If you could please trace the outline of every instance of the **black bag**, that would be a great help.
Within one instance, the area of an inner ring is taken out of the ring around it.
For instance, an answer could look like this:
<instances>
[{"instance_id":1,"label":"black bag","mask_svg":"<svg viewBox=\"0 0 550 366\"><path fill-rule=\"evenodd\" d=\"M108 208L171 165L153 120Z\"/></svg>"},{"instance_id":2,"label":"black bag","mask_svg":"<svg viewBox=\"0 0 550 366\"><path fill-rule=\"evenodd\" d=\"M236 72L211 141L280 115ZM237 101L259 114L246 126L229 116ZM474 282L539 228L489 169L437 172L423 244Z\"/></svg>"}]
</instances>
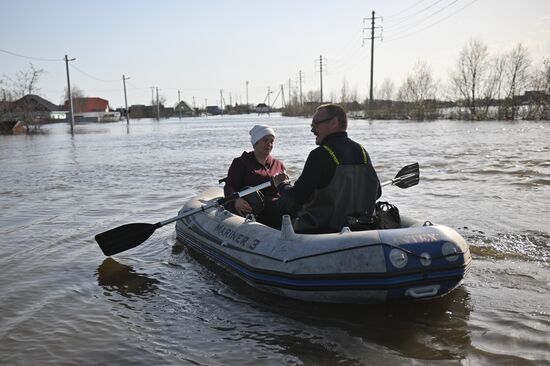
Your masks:
<instances>
[{"instance_id":1,"label":"black bag","mask_svg":"<svg viewBox=\"0 0 550 366\"><path fill-rule=\"evenodd\" d=\"M252 213L257 217L262 215L265 207L264 199L264 195L261 191L257 191L242 197L252 208ZM233 213L238 215L238 214L235 208L235 201L230 201L224 205L225 209ZM243 189L251 188L249 186L245 186Z\"/></svg>"},{"instance_id":2,"label":"black bag","mask_svg":"<svg viewBox=\"0 0 550 366\"><path fill-rule=\"evenodd\" d=\"M400 216L398 208L394 205L387 202L376 202L375 213L376 229L389 229L400 228Z\"/></svg>"},{"instance_id":3,"label":"black bag","mask_svg":"<svg viewBox=\"0 0 550 366\"><path fill-rule=\"evenodd\" d=\"M256 217L257 218L262 215L263 215L264 211L265 204L264 201L264 195L261 191L257 191L242 197L251 207L253 212L252 212ZM248 188L250 187L244 187L246 188L244 189Z\"/></svg>"}]
</instances>

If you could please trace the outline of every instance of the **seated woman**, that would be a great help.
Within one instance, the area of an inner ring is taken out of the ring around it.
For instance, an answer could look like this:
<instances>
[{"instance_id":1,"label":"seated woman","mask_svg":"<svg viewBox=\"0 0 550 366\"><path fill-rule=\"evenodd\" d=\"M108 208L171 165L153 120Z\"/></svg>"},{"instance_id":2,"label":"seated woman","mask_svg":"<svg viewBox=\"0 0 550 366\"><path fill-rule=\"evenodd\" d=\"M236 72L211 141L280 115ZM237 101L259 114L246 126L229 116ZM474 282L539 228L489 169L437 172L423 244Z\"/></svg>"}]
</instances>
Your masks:
<instances>
[{"instance_id":1,"label":"seated woman","mask_svg":"<svg viewBox=\"0 0 550 366\"><path fill-rule=\"evenodd\" d=\"M253 149L253 151L245 152L239 157L234 159L229 169L225 183L224 192L225 196L240 191L246 187L250 187L258 185L270 180L274 175L285 172L285 166L281 161L272 157L271 152L273 148L275 139L275 133L273 129L266 125L255 125L249 132ZM276 227L280 226L281 218L278 210L275 209L275 203L279 195L276 189L272 186L262 190L260 195L253 194L236 200L226 205L226 209L243 217L253 212L256 217L257 221L269 226ZM263 202L260 198L263 194Z\"/></svg>"}]
</instances>

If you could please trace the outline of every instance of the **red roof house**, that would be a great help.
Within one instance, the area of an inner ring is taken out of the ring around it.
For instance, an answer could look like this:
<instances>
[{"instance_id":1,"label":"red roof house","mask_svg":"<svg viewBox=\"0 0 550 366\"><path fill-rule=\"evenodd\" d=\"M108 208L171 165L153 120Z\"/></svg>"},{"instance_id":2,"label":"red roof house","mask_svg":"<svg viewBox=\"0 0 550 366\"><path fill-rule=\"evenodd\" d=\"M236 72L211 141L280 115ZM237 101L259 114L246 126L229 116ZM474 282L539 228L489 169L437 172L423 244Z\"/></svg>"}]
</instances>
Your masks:
<instances>
[{"instance_id":1,"label":"red roof house","mask_svg":"<svg viewBox=\"0 0 550 366\"><path fill-rule=\"evenodd\" d=\"M109 104L107 100L101 98L95 97L86 97L84 98L74 98L73 103L74 113L97 112L109 112ZM66 110L70 110L69 101L67 100L64 105Z\"/></svg>"}]
</instances>

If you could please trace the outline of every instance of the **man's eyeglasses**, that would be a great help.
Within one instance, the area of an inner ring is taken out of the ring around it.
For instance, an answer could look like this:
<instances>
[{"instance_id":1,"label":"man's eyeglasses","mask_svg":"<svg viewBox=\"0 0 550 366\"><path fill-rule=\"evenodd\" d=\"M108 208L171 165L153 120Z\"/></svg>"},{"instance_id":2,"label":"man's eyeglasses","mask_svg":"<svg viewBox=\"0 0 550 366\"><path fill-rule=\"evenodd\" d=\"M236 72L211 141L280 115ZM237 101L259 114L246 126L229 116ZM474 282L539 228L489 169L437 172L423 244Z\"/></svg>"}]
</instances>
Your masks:
<instances>
[{"instance_id":1,"label":"man's eyeglasses","mask_svg":"<svg viewBox=\"0 0 550 366\"><path fill-rule=\"evenodd\" d=\"M335 117L330 117L328 118L323 120L317 121L312 121L312 123L310 125L311 128L314 129L315 129L318 124L332 120Z\"/></svg>"}]
</instances>

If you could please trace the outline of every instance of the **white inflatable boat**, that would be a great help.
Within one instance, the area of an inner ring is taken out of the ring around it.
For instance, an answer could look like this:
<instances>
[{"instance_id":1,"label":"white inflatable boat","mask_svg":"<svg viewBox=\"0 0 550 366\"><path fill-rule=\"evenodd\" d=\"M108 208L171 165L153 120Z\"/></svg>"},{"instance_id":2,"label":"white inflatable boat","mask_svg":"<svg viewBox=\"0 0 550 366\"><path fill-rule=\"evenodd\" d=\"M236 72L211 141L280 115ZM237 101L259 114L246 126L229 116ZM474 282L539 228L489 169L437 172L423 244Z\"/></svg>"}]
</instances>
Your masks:
<instances>
[{"instance_id":1,"label":"white inflatable boat","mask_svg":"<svg viewBox=\"0 0 550 366\"><path fill-rule=\"evenodd\" d=\"M254 187L248 188L224 198L222 188L213 188L188 201L177 216L154 224L146 223L135 223L123 225L96 235L95 239L105 255L110 256L135 247L144 242L160 227L175 222L177 238L192 250L201 254L258 290L306 301L345 303L377 303L438 297L445 295L460 284L468 270L472 259L468 246L462 237L454 230L445 226L416 221L401 217L401 227L396 229L351 231L345 226L339 233L321 234L295 234L288 216L283 217L282 228L278 230L233 214L223 208L226 203L270 186L270 181ZM419 163L404 166L392 180L381 184L407 188L419 183Z\"/></svg>"},{"instance_id":2,"label":"white inflatable boat","mask_svg":"<svg viewBox=\"0 0 550 366\"><path fill-rule=\"evenodd\" d=\"M284 216L282 228L278 230L233 214L216 204L224 194L220 188L213 188L188 201L179 213L176 223L177 239L192 250L201 254L258 290L305 301L343 303L377 303L438 297L446 294L461 284L471 262L471 256L468 245L458 233L449 227L416 221L402 217L401 228L384 230L352 231L345 227L339 233L323 234L298 234L294 232L289 218Z\"/></svg>"}]
</instances>

